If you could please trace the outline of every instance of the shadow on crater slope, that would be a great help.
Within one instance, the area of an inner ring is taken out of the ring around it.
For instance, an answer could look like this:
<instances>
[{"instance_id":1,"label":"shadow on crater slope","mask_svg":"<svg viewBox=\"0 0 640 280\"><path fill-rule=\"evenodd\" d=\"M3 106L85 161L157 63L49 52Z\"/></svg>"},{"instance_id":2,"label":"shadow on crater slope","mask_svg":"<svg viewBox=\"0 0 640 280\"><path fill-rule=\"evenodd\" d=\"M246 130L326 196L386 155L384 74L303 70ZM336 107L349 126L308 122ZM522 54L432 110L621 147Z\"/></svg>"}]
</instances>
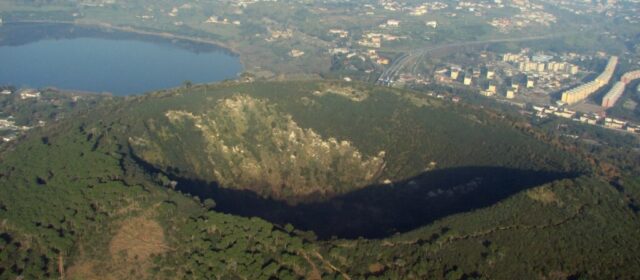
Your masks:
<instances>
[{"instance_id":1,"label":"shadow on crater slope","mask_svg":"<svg viewBox=\"0 0 640 280\"><path fill-rule=\"evenodd\" d=\"M339 238L382 238L412 230L449 215L468 211L492 205L520 191L559 179L578 176L576 174L521 170L499 167L462 167L426 172L413 178L387 185L373 185L320 202L303 203L293 206L281 201L263 198L250 191L245 191L222 188L216 184L193 180L179 180L177 190L203 198L212 198L217 202L216 211L248 217L259 217L280 225L290 223L300 230L312 230L320 239Z\"/></svg>"}]
</instances>

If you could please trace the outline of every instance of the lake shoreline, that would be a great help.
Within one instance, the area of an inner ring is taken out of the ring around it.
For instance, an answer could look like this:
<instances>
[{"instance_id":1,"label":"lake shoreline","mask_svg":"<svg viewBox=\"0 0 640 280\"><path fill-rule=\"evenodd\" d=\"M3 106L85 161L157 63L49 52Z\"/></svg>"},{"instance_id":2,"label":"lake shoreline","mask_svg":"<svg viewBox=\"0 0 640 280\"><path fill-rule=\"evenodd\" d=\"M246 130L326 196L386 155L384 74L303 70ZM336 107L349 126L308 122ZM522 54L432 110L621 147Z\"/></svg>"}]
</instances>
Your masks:
<instances>
[{"instance_id":1,"label":"lake shoreline","mask_svg":"<svg viewBox=\"0 0 640 280\"><path fill-rule=\"evenodd\" d=\"M138 95L162 89L178 87L185 81L201 84L217 83L223 80L236 78L245 70L238 53L211 40L178 35L144 31L102 24L95 24L61 21L39 20L11 21L4 26L12 26L2 32L0 39L4 64L0 69L1 83L22 88L54 88L61 91L106 94L117 96ZM65 71L78 74L61 75ZM97 40L109 40L98 44ZM50 59L50 64L41 64ZM127 72L138 74L122 75ZM10 65L21 65L16 67Z\"/></svg>"},{"instance_id":2,"label":"lake shoreline","mask_svg":"<svg viewBox=\"0 0 640 280\"><path fill-rule=\"evenodd\" d=\"M74 21L46 20L16 20L18 21L5 22L2 24L64 24L87 28L98 28L127 33L149 36L171 40L178 40L210 45L221 49L237 57L241 58L241 53L236 49L228 45L218 41L210 39L185 35L175 34L167 32L151 31L141 29L129 26L118 26L110 23L97 21L78 20ZM244 63L242 63L244 68Z\"/></svg>"}]
</instances>

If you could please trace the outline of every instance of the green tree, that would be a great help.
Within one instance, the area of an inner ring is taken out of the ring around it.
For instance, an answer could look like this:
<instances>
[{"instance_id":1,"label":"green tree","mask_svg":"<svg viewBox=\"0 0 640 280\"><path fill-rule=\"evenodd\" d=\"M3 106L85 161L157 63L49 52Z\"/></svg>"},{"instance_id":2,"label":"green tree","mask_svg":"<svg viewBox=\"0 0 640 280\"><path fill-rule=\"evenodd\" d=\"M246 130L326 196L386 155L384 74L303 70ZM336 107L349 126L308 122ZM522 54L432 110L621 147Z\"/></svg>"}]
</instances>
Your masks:
<instances>
[{"instance_id":1,"label":"green tree","mask_svg":"<svg viewBox=\"0 0 640 280\"><path fill-rule=\"evenodd\" d=\"M204 207L208 209L212 209L216 207L216 203L213 199L209 198L208 198L204 200L203 205Z\"/></svg>"}]
</instances>

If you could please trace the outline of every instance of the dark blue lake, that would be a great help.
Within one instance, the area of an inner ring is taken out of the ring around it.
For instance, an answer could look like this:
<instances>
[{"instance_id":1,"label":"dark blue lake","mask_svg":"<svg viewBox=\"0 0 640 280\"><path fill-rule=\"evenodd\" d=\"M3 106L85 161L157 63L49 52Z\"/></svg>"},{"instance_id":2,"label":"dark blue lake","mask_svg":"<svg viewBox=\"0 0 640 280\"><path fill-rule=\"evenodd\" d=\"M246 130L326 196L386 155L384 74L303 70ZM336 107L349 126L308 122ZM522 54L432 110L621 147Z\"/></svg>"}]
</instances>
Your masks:
<instances>
[{"instance_id":1,"label":"dark blue lake","mask_svg":"<svg viewBox=\"0 0 640 280\"><path fill-rule=\"evenodd\" d=\"M129 34L125 35L95 30L87 30L71 26L41 26L37 25L9 26L0 26L0 85L9 85L38 88L47 87L96 92L109 92L115 95L125 95L138 94L154 90L179 86L188 80L194 83L214 82L235 77L243 70L238 57L220 48L198 46L183 42L156 39Z\"/></svg>"}]
</instances>

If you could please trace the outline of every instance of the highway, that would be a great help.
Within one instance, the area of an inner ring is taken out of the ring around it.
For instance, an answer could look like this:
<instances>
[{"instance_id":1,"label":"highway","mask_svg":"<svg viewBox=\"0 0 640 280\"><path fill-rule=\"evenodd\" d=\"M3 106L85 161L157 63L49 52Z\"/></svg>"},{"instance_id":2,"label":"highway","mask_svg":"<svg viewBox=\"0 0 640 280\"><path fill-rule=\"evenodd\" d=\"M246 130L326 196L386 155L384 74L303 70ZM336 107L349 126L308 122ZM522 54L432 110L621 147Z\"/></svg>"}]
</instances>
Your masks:
<instances>
[{"instance_id":1,"label":"highway","mask_svg":"<svg viewBox=\"0 0 640 280\"><path fill-rule=\"evenodd\" d=\"M383 72L377 80L375 84L387 85L392 82L399 73L406 68L409 64L413 63L415 64L421 60L424 56L430 52L451 48L455 48L476 45L511 42L533 41L565 36L571 34L576 34L572 32L573 33L562 33L540 36L534 36L515 38L495 39L478 41L460 42L441 45L412 50L399 57L386 69Z\"/></svg>"}]
</instances>

